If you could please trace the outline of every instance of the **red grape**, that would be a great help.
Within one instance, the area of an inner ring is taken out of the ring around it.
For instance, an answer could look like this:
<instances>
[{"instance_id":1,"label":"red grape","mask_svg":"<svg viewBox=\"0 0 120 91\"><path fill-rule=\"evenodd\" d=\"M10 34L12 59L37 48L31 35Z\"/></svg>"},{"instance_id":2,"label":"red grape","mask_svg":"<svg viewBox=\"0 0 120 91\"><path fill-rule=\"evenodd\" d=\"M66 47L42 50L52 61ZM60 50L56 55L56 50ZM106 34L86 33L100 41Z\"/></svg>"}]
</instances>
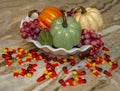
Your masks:
<instances>
[{"instance_id":1,"label":"red grape","mask_svg":"<svg viewBox=\"0 0 120 91\"><path fill-rule=\"evenodd\" d=\"M21 35L23 39L26 39L28 36L29 35L25 32L24 31Z\"/></svg>"},{"instance_id":2,"label":"red grape","mask_svg":"<svg viewBox=\"0 0 120 91\"><path fill-rule=\"evenodd\" d=\"M33 22L30 26L30 28L32 28L34 30L36 26Z\"/></svg>"},{"instance_id":3,"label":"red grape","mask_svg":"<svg viewBox=\"0 0 120 91\"><path fill-rule=\"evenodd\" d=\"M90 43L91 45L96 46L97 44L98 43L94 40L93 39Z\"/></svg>"},{"instance_id":4,"label":"red grape","mask_svg":"<svg viewBox=\"0 0 120 91\"><path fill-rule=\"evenodd\" d=\"M72 16L72 12L70 11L68 11L67 14L67 16Z\"/></svg>"},{"instance_id":5,"label":"red grape","mask_svg":"<svg viewBox=\"0 0 120 91\"><path fill-rule=\"evenodd\" d=\"M78 47L81 47L83 45L81 41L78 45Z\"/></svg>"},{"instance_id":6,"label":"red grape","mask_svg":"<svg viewBox=\"0 0 120 91\"><path fill-rule=\"evenodd\" d=\"M101 35L99 34L97 34L97 39L101 39Z\"/></svg>"},{"instance_id":7,"label":"red grape","mask_svg":"<svg viewBox=\"0 0 120 91\"><path fill-rule=\"evenodd\" d=\"M97 57L97 54L95 54L91 56L93 56L93 58L95 58Z\"/></svg>"},{"instance_id":8,"label":"red grape","mask_svg":"<svg viewBox=\"0 0 120 91\"><path fill-rule=\"evenodd\" d=\"M24 29L26 33L30 33L32 31L30 27L25 27Z\"/></svg>"},{"instance_id":9,"label":"red grape","mask_svg":"<svg viewBox=\"0 0 120 91\"><path fill-rule=\"evenodd\" d=\"M96 40L96 41L99 46L101 46L101 42L103 42L99 39Z\"/></svg>"},{"instance_id":10,"label":"red grape","mask_svg":"<svg viewBox=\"0 0 120 91\"><path fill-rule=\"evenodd\" d=\"M84 29L82 31L82 35L88 33L88 30Z\"/></svg>"},{"instance_id":11,"label":"red grape","mask_svg":"<svg viewBox=\"0 0 120 91\"><path fill-rule=\"evenodd\" d=\"M90 30L89 33L91 33L91 34L96 32L94 30Z\"/></svg>"},{"instance_id":12,"label":"red grape","mask_svg":"<svg viewBox=\"0 0 120 91\"><path fill-rule=\"evenodd\" d=\"M23 27L24 27L28 26L28 22L23 22Z\"/></svg>"},{"instance_id":13,"label":"red grape","mask_svg":"<svg viewBox=\"0 0 120 91\"><path fill-rule=\"evenodd\" d=\"M96 33L91 33L91 36L90 34L91 38L96 39L97 37Z\"/></svg>"},{"instance_id":14,"label":"red grape","mask_svg":"<svg viewBox=\"0 0 120 91\"><path fill-rule=\"evenodd\" d=\"M36 19L32 21L34 22L33 23L36 25L38 25L39 21L40 20Z\"/></svg>"},{"instance_id":15,"label":"red grape","mask_svg":"<svg viewBox=\"0 0 120 91\"><path fill-rule=\"evenodd\" d=\"M34 39L37 39L37 35L33 35L32 38L32 39L36 40Z\"/></svg>"},{"instance_id":16,"label":"red grape","mask_svg":"<svg viewBox=\"0 0 120 91\"><path fill-rule=\"evenodd\" d=\"M90 50L89 53L90 55L94 55L94 51L92 50Z\"/></svg>"},{"instance_id":17,"label":"red grape","mask_svg":"<svg viewBox=\"0 0 120 91\"><path fill-rule=\"evenodd\" d=\"M85 39L84 35L81 35L81 39L84 40Z\"/></svg>"},{"instance_id":18,"label":"red grape","mask_svg":"<svg viewBox=\"0 0 120 91\"><path fill-rule=\"evenodd\" d=\"M74 14L74 10L72 9L66 12L67 16L73 16Z\"/></svg>"},{"instance_id":19,"label":"red grape","mask_svg":"<svg viewBox=\"0 0 120 91\"><path fill-rule=\"evenodd\" d=\"M38 28L34 28L36 29L34 30L37 35L39 34L41 30L39 29L41 28L36 27Z\"/></svg>"},{"instance_id":20,"label":"red grape","mask_svg":"<svg viewBox=\"0 0 120 91\"><path fill-rule=\"evenodd\" d=\"M25 30L26 29L22 28L20 30L21 34L23 32L25 32Z\"/></svg>"},{"instance_id":21,"label":"red grape","mask_svg":"<svg viewBox=\"0 0 120 91\"><path fill-rule=\"evenodd\" d=\"M34 22L31 21L29 22L28 23L28 27L31 27L31 24Z\"/></svg>"},{"instance_id":22,"label":"red grape","mask_svg":"<svg viewBox=\"0 0 120 91\"><path fill-rule=\"evenodd\" d=\"M90 39L90 35L91 34L88 33L84 34L85 39Z\"/></svg>"},{"instance_id":23,"label":"red grape","mask_svg":"<svg viewBox=\"0 0 120 91\"><path fill-rule=\"evenodd\" d=\"M89 45L91 41L89 40L91 39L86 39L85 41L84 39L84 44L87 45Z\"/></svg>"}]
</instances>

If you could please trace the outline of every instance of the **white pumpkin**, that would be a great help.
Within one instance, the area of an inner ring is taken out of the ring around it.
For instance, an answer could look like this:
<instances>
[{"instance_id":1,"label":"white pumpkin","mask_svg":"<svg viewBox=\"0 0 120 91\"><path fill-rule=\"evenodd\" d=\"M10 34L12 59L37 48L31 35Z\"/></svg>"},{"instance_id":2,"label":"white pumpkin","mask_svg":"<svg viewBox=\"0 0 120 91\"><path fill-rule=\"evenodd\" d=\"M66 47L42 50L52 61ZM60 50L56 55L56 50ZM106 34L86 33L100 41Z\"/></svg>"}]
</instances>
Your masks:
<instances>
[{"instance_id":1,"label":"white pumpkin","mask_svg":"<svg viewBox=\"0 0 120 91\"><path fill-rule=\"evenodd\" d=\"M96 32L99 31L103 24L103 21L101 13L99 12L100 11L95 8L87 7L88 8L81 7L77 9L76 10L76 11L74 15L73 16L80 25L81 25L82 29L92 30L92 29L96 31Z\"/></svg>"}]
</instances>

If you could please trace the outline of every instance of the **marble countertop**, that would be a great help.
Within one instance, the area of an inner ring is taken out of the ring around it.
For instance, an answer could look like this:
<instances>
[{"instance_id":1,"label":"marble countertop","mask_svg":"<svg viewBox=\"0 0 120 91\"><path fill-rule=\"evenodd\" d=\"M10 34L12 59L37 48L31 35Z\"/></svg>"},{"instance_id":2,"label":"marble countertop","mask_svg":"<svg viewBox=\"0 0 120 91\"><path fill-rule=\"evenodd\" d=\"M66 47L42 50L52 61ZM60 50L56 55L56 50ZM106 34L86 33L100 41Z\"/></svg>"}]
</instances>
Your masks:
<instances>
[{"instance_id":1,"label":"marble countertop","mask_svg":"<svg viewBox=\"0 0 120 91\"><path fill-rule=\"evenodd\" d=\"M7 47L16 49L20 47L26 49L31 49L36 47L31 43L29 43L25 40L21 38L19 28L21 19L25 18L26 15L30 10L35 9L41 10L46 6L50 5L65 9L69 9L73 7L79 6L81 5L85 7L90 6L94 7L98 9L99 9L102 14L104 21L104 25L100 32L102 33L104 42L107 47L112 51L110 51L111 59L116 62L117 62L119 67L114 71L112 72L113 76L108 78L104 76L98 78L88 72L88 74L84 77L88 79L88 81L86 84L82 84L80 85L63 87L58 84L58 79L53 79L47 80L41 83L36 83L36 79L41 75L45 65L42 60L37 63L40 66L36 67L37 71L31 78L23 77L18 77L16 80L13 76L13 71L20 68L20 66L18 66L17 62L15 62L9 67L5 67L5 62L4 62L2 57L0 56L0 91L120 91L120 0L62 0L12 0L0 0L0 9L1 7L0 14L0 54L1 56L3 52L3 48ZM59 73L59 78L66 78L69 76L64 75L61 71L61 69L58 69ZM105 66L104 64L104 68L107 68L106 64ZM81 66L82 63L77 64ZM25 65L21 66L24 67L24 66Z\"/></svg>"}]
</instances>

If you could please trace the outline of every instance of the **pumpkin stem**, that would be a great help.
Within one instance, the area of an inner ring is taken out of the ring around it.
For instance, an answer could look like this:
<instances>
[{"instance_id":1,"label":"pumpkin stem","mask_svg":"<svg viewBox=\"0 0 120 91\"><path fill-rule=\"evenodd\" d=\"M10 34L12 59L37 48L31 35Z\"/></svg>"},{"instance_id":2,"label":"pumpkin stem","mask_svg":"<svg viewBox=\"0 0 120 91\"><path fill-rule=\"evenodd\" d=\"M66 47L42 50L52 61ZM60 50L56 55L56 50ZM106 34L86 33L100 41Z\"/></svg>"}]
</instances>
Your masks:
<instances>
[{"instance_id":1,"label":"pumpkin stem","mask_svg":"<svg viewBox=\"0 0 120 91\"><path fill-rule=\"evenodd\" d=\"M28 13L28 17L31 17L33 13L35 13L39 14L38 10L32 10Z\"/></svg>"},{"instance_id":2,"label":"pumpkin stem","mask_svg":"<svg viewBox=\"0 0 120 91\"><path fill-rule=\"evenodd\" d=\"M65 28L68 26L65 14L65 11L63 10L61 10L62 14L62 17L63 21L62 26Z\"/></svg>"},{"instance_id":3,"label":"pumpkin stem","mask_svg":"<svg viewBox=\"0 0 120 91\"><path fill-rule=\"evenodd\" d=\"M81 6L77 8L73 8L72 11L74 11L76 13L80 11L81 9L81 14L85 14L87 12L85 8L82 6Z\"/></svg>"},{"instance_id":4,"label":"pumpkin stem","mask_svg":"<svg viewBox=\"0 0 120 91\"><path fill-rule=\"evenodd\" d=\"M82 9L81 13L84 14L87 12L85 8L82 6L80 6L81 11Z\"/></svg>"}]
</instances>

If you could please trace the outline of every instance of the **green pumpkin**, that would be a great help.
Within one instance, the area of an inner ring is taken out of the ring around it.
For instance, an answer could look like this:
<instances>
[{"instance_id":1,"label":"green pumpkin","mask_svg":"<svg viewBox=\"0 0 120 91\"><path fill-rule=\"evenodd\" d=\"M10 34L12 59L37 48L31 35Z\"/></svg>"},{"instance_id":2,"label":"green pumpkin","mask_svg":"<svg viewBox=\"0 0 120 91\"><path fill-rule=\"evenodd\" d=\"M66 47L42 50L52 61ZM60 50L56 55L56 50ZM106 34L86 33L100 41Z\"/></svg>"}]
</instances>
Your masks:
<instances>
[{"instance_id":1,"label":"green pumpkin","mask_svg":"<svg viewBox=\"0 0 120 91\"><path fill-rule=\"evenodd\" d=\"M52 22L50 29L50 32L53 37L53 44L55 47L68 49L68 50L79 44L80 40L80 38L81 32L80 34L81 29L80 26L73 17L65 17L65 15L63 12L63 16L59 18L58 18Z\"/></svg>"}]
</instances>

